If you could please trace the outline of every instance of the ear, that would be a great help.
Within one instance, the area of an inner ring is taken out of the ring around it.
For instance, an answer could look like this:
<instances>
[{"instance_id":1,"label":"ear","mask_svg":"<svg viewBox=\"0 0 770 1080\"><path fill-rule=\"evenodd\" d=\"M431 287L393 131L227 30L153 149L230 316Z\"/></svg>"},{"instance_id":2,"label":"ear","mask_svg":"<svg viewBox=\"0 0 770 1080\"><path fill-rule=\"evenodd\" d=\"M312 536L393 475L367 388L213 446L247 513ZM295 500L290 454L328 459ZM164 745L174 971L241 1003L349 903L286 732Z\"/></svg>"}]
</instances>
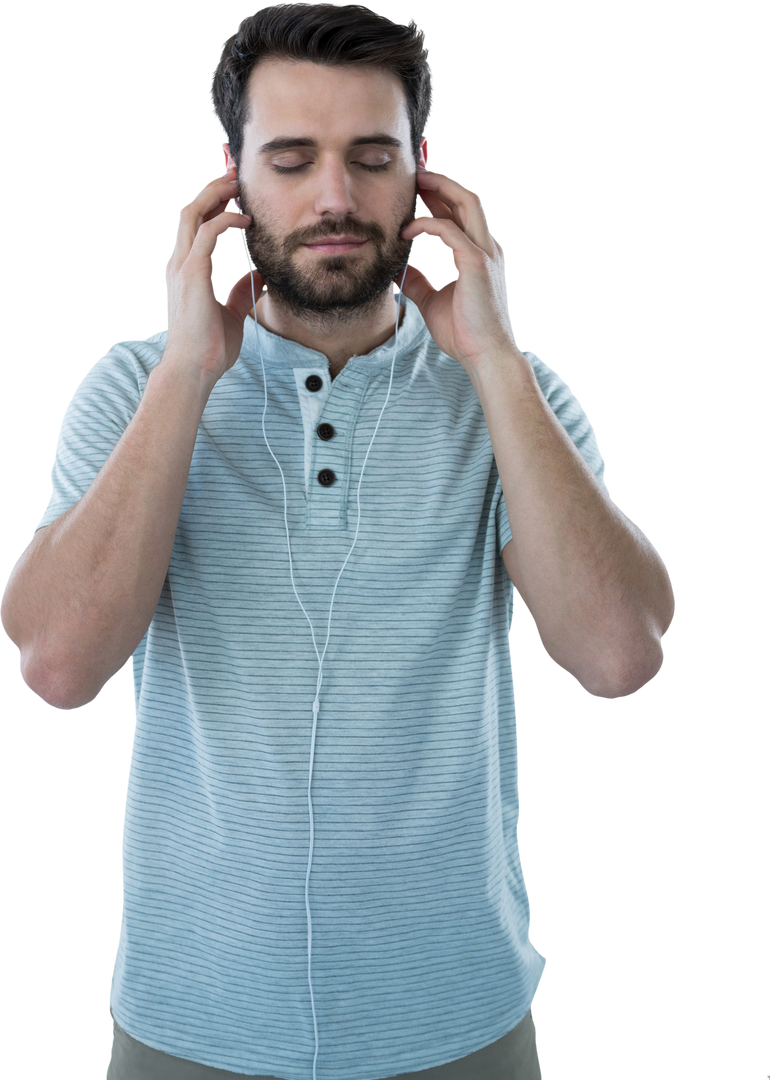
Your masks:
<instances>
[{"instance_id":1,"label":"ear","mask_svg":"<svg viewBox=\"0 0 770 1080\"><path fill-rule=\"evenodd\" d=\"M230 151L230 145L225 137L219 145L219 152L221 155L221 164L222 172L224 172L228 166L235 164L235 160Z\"/></svg>"},{"instance_id":2,"label":"ear","mask_svg":"<svg viewBox=\"0 0 770 1080\"><path fill-rule=\"evenodd\" d=\"M420 144L420 168L428 168L431 162L431 141L429 136L425 135Z\"/></svg>"}]
</instances>

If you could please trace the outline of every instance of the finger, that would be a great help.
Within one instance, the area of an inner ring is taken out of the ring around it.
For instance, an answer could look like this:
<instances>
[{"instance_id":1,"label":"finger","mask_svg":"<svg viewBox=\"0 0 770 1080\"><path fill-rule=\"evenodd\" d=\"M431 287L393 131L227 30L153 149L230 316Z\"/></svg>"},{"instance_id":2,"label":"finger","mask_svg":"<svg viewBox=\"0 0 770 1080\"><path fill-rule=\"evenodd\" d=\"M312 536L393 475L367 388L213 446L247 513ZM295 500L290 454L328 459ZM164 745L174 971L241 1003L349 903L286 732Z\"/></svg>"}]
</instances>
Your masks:
<instances>
[{"instance_id":1,"label":"finger","mask_svg":"<svg viewBox=\"0 0 770 1080\"><path fill-rule=\"evenodd\" d=\"M418 240L422 237L427 237L431 240L436 240L450 252L472 252L477 251L477 245L473 243L467 232L463 231L454 219L449 217L435 217L431 214L420 214L401 230L402 240Z\"/></svg>"},{"instance_id":2,"label":"finger","mask_svg":"<svg viewBox=\"0 0 770 1080\"><path fill-rule=\"evenodd\" d=\"M406 277L404 278L403 291L404 295L414 302L422 313L426 301L437 292L436 291L425 276L418 270L410 265L407 269Z\"/></svg>"},{"instance_id":3,"label":"finger","mask_svg":"<svg viewBox=\"0 0 770 1080\"><path fill-rule=\"evenodd\" d=\"M241 214L236 210L227 210L201 225L188 249L189 238L185 241L175 241L163 268L164 279L169 274L183 274L188 267L194 275L202 260L214 267L214 259L221 240L229 232L236 232L251 224L252 219L245 214Z\"/></svg>"},{"instance_id":4,"label":"finger","mask_svg":"<svg viewBox=\"0 0 770 1080\"><path fill-rule=\"evenodd\" d=\"M425 191L424 188L420 192L420 201L425 208L432 217L451 217L452 215L447 205L440 199L435 191Z\"/></svg>"},{"instance_id":5,"label":"finger","mask_svg":"<svg viewBox=\"0 0 770 1080\"><path fill-rule=\"evenodd\" d=\"M238 187L236 179L225 176L217 179L205 187L192 202L181 211L176 244L171 260L180 263L184 262L192 247L201 224L222 213L231 199L238 195Z\"/></svg>"},{"instance_id":6,"label":"finger","mask_svg":"<svg viewBox=\"0 0 770 1080\"><path fill-rule=\"evenodd\" d=\"M200 258L211 259L216 255L220 240L230 232L236 232L250 224L252 219L236 210L227 210L214 216L211 220L204 221L193 241L188 260Z\"/></svg>"},{"instance_id":7,"label":"finger","mask_svg":"<svg viewBox=\"0 0 770 1080\"><path fill-rule=\"evenodd\" d=\"M265 286L265 280L257 270L254 271L254 294L252 294L252 273L246 270L236 278L229 287L225 298L222 302L226 308L238 315L239 320L244 320L249 311L254 307L253 295L258 300Z\"/></svg>"},{"instance_id":8,"label":"finger","mask_svg":"<svg viewBox=\"0 0 770 1080\"><path fill-rule=\"evenodd\" d=\"M490 256L495 254L495 243L492 238L488 215L481 195L448 173L428 172L421 172L418 177L421 196L424 191L430 201L431 193L449 209L449 214L442 213L440 205L435 203L435 217L451 217L475 245L481 248Z\"/></svg>"}]
</instances>

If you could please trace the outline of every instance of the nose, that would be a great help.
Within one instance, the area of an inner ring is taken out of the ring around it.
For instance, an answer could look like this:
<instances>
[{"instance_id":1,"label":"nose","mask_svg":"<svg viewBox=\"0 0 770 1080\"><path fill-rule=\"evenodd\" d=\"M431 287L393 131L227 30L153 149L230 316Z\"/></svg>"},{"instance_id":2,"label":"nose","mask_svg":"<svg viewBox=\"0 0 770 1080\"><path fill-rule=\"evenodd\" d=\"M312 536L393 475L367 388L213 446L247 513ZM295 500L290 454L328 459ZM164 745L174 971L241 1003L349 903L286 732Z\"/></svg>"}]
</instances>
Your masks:
<instances>
[{"instance_id":1,"label":"nose","mask_svg":"<svg viewBox=\"0 0 770 1080\"><path fill-rule=\"evenodd\" d=\"M318 215L332 214L338 217L357 213L358 204L355 192L355 179L345 161L330 156L321 162L316 174L315 210Z\"/></svg>"}]
</instances>

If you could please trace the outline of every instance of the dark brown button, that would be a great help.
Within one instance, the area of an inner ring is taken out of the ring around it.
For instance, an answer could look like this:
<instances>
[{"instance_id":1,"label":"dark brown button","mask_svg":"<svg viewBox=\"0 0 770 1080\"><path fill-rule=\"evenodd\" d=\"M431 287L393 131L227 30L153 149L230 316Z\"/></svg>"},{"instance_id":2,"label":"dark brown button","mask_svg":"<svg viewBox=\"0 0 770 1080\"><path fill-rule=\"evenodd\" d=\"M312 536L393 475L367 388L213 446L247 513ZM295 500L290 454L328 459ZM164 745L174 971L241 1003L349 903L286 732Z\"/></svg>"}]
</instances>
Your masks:
<instances>
[{"instance_id":1,"label":"dark brown button","mask_svg":"<svg viewBox=\"0 0 770 1080\"><path fill-rule=\"evenodd\" d=\"M323 387L323 381L317 374L310 374L305 381L305 385L308 390L312 392L317 392Z\"/></svg>"},{"instance_id":2,"label":"dark brown button","mask_svg":"<svg viewBox=\"0 0 770 1080\"><path fill-rule=\"evenodd\" d=\"M335 434L335 430L331 424L325 422L318 425L317 432L320 438L327 441L333 438Z\"/></svg>"},{"instance_id":3,"label":"dark brown button","mask_svg":"<svg viewBox=\"0 0 770 1080\"><path fill-rule=\"evenodd\" d=\"M317 475L318 482L323 486L330 486L336 481L336 475L331 469L322 469Z\"/></svg>"}]
</instances>

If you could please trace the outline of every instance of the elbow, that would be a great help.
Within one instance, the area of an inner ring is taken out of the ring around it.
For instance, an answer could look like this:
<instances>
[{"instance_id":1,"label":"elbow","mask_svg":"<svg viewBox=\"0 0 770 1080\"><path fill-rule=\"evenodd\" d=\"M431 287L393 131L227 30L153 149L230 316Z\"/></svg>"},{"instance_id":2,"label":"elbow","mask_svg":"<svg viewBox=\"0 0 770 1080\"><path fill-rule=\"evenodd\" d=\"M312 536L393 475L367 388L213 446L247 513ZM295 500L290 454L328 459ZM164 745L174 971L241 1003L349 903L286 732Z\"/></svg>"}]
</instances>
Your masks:
<instances>
[{"instance_id":1,"label":"elbow","mask_svg":"<svg viewBox=\"0 0 770 1080\"><path fill-rule=\"evenodd\" d=\"M654 636L632 648L615 651L608 649L586 670L579 673L573 672L586 690L593 695L606 698L617 698L631 695L640 689L657 674L663 664L663 653L660 637Z\"/></svg>"},{"instance_id":2,"label":"elbow","mask_svg":"<svg viewBox=\"0 0 770 1080\"><path fill-rule=\"evenodd\" d=\"M84 679L78 677L76 672L72 666L55 664L22 650L21 659L21 673L25 683L34 693L52 707L63 710L71 710L81 707L94 699L102 687L87 685Z\"/></svg>"}]
</instances>

